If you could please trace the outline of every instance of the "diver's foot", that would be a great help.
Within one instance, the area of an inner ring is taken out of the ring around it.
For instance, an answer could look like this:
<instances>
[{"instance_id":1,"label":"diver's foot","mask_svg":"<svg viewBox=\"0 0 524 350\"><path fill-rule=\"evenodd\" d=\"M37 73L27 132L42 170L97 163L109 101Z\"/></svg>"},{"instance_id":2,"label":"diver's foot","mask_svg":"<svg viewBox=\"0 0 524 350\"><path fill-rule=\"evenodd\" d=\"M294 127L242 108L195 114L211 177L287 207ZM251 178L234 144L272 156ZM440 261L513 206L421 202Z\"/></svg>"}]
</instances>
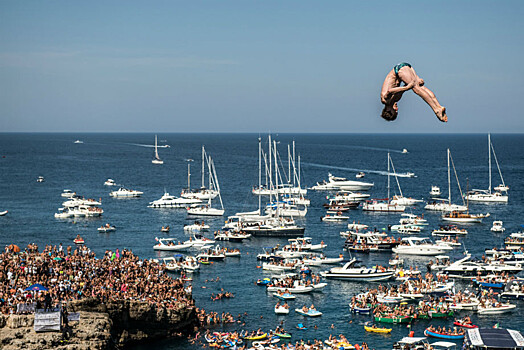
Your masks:
<instances>
[{"instance_id":1,"label":"diver's foot","mask_svg":"<svg viewBox=\"0 0 524 350\"><path fill-rule=\"evenodd\" d=\"M437 110L436 115L438 119L442 122L447 122L448 120L448 118L446 114L446 109L447 108L443 107L438 111Z\"/></svg>"}]
</instances>

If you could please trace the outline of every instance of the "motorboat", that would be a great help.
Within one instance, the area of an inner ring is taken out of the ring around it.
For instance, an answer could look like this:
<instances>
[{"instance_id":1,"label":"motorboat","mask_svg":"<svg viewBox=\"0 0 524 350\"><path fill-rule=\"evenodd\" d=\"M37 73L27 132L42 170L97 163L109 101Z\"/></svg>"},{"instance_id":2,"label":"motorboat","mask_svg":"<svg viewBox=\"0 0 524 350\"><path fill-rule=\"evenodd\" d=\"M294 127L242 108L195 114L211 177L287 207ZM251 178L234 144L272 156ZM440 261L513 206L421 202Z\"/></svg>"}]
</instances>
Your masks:
<instances>
[{"instance_id":1,"label":"motorboat","mask_svg":"<svg viewBox=\"0 0 524 350\"><path fill-rule=\"evenodd\" d=\"M155 239L158 243L154 246L154 250L167 251L186 251L190 249L193 245L192 243L183 242L185 243L178 242L177 244L177 239L173 238L155 238Z\"/></svg>"},{"instance_id":2,"label":"motorboat","mask_svg":"<svg viewBox=\"0 0 524 350\"><path fill-rule=\"evenodd\" d=\"M355 231L361 231L366 229L370 226L367 225L353 222L353 223L348 224L348 230Z\"/></svg>"},{"instance_id":3,"label":"motorboat","mask_svg":"<svg viewBox=\"0 0 524 350\"><path fill-rule=\"evenodd\" d=\"M193 236L188 240L183 243L186 244L190 244L195 247L200 248L207 246L212 245L216 242L214 241L216 240L207 238L199 234L193 234Z\"/></svg>"},{"instance_id":4,"label":"motorboat","mask_svg":"<svg viewBox=\"0 0 524 350\"><path fill-rule=\"evenodd\" d=\"M188 225L184 225L184 231L195 232L199 232L208 231L210 228L210 226L205 224L203 220L202 222L195 221L195 223Z\"/></svg>"},{"instance_id":5,"label":"motorboat","mask_svg":"<svg viewBox=\"0 0 524 350\"><path fill-rule=\"evenodd\" d=\"M322 254L319 256L305 256L302 261L309 266L319 266L322 264L337 264L343 261L345 259L341 256L336 258L328 258Z\"/></svg>"},{"instance_id":6,"label":"motorboat","mask_svg":"<svg viewBox=\"0 0 524 350\"><path fill-rule=\"evenodd\" d=\"M140 197L143 193L143 192L136 190L129 189L122 187L121 186L118 190L110 192L110 196L117 198L127 198Z\"/></svg>"},{"instance_id":7,"label":"motorboat","mask_svg":"<svg viewBox=\"0 0 524 350\"><path fill-rule=\"evenodd\" d=\"M9 212L6 210L1 212L0 211L0 216L4 216Z\"/></svg>"},{"instance_id":8,"label":"motorboat","mask_svg":"<svg viewBox=\"0 0 524 350\"><path fill-rule=\"evenodd\" d=\"M393 345L393 349L396 350L421 350L428 349L429 347L426 337L405 337L400 340L394 343Z\"/></svg>"},{"instance_id":9,"label":"motorboat","mask_svg":"<svg viewBox=\"0 0 524 350\"><path fill-rule=\"evenodd\" d=\"M156 134L155 137L155 148L154 157L152 160L152 164L160 165L164 164L164 161L161 159L160 158L158 154L157 136Z\"/></svg>"},{"instance_id":10,"label":"motorboat","mask_svg":"<svg viewBox=\"0 0 524 350\"><path fill-rule=\"evenodd\" d=\"M84 142L80 140L78 140L78 139L74 141L74 144L83 144Z\"/></svg>"},{"instance_id":11,"label":"motorboat","mask_svg":"<svg viewBox=\"0 0 524 350\"><path fill-rule=\"evenodd\" d=\"M368 190L374 186L374 184L360 181L349 180L343 177L337 177L329 173L328 176L329 182L323 181L310 189L317 190L327 190L334 191L338 190L357 191L364 191Z\"/></svg>"},{"instance_id":12,"label":"motorboat","mask_svg":"<svg viewBox=\"0 0 524 350\"><path fill-rule=\"evenodd\" d=\"M67 207L63 208L58 208L58 212L54 214L54 217L59 219L70 218L74 216L74 213L71 208Z\"/></svg>"},{"instance_id":13,"label":"motorboat","mask_svg":"<svg viewBox=\"0 0 524 350\"><path fill-rule=\"evenodd\" d=\"M361 178L365 177L365 173L364 172L360 172L356 174L356 178Z\"/></svg>"},{"instance_id":14,"label":"motorboat","mask_svg":"<svg viewBox=\"0 0 524 350\"><path fill-rule=\"evenodd\" d=\"M68 189L64 189L62 193L61 194L62 197L69 198L76 196L76 192L73 191Z\"/></svg>"},{"instance_id":15,"label":"motorboat","mask_svg":"<svg viewBox=\"0 0 524 350\"><path fill-rule=\"evenodd\" d=\"M241 231L240 232L224 231L219 231L219 232L215 234L215 240L227 241L231 241L240 242L244 240L245 239L251 238L251 234L246 233Z\"/></svg>"},{"instance_id":16,"label":"motorboat","mask_svg":"<svg viewBox=\"0 0 524 350\"><path fill-rule=\"evenodd\" d=\"M422 227L420 226L408 224L403 224L399 225L395 225L391 226L391 231L395 231L401 234L416 234L421 232L422 231Z\"/></svg>"},{"instance_id":17,"label":"motorboat","mask_svg":"<svg viewBox=\"0 0 524 350\"><path fill-rule=\"evenodd\" d=\"M313 244L312 242L312 238L310 237L301 237L303 238L287 239L290 243L290 245L284 247L288 247L292 249L306 250L310 251L321 250L328 246L322 242L318 244Z\"/></svg>"},{"instance_id":18,"label":"motorboat","mask_svg":"<svg viewBox=\"0 0 524 350\"><path fill-rule=\"evenodd\" d=\"M445 236L460 235L464 235L468 233L469 232L465 229L461 229L459 228L455 225L448 225L444 226L441 226L437 229L432 230L432 235L437 236Z\"/></svg>"},{"instance_id":19,"label":"motorboat","mask_svg":"<svg viewBox=\"0 0 524 350\"><path fill-rule=\"evenodd\" d=\"M321 216L321 220L327 222L337 222L349 220L349 216L346 216L337 214L333 215L332 214L328 214L322 217Z\"/></svg>"},{"instance_id":20,"label":"motorboat","mask_svg":"<svg viewBox=\"0 0 524 350\"><path fill-rule=\"evenodd\" d=\"M409 153L407 149L405 147L402 151L402 154L406 154Z\"/></svg>"},{"instance_id":21,"label":"motorboat","mask_svg":"<svg viewBox=\"0 0 524 350\"><path fill-rule=\"evenodd\" d=\"M493 221L493 224L490 230L490 231L498 233L502 233L506 230L505 229L503 226L503 222L501 221Z\"/></svg>"},{"instance_id":22,"label":"motorboat","mask_svg":"<svg viewBox=\"0 0 524 350\"><path fill-rule=\"evenodd\" d=\"M423 216L418 216L414 214L408 213L403 213L402 215L401 213L401 218L399 221L400 224L418 226L427 226L428 224L427 220Z\"/></svg>"},{"instance_id":23,"label":"motorboat","mask_svg":"<svg viewBox=\"0 0 524 350\"><path fill-rule=\"evenodd\" d=\"M333 196L326 196L326 199L330 200L330 202L337 202L342 203L346 202L359 201L364 200L370 197L370 196L371 195L358 192L348 191L339 191Z\"/></svg>"},{"instance_id":24,"label":"motorboat","mask_svg":"<svg viewBox=\"0 0 524 350\"><path fill-rule=\"evenodd\" d=\"M429 193L431 197L439 197L442 193L440 187L432 185Z\"/></svg>"},{"instance_id":25,"label":"motorboat","mask_svg":"<svg viewBox=\"0 0 524 350\"><path fill-rule=\"evenodd\" d=\"M424 335L428 337L433 337L442 339L459 340L464 338L466 334L461 334L441 333L434 331L433 331L428 328L424 330Z\"/></svg>"},{"instance_id":26,"label":"motorboat","mask_svg":"<svg viewBox=\"0 0 524 350\"><path fill-rule=\"evenodd\" d=\"M222 209L214 208L207 205L204 206L199 206L195 207L187 208L187 211L188 215L201 216L223 216L226 210Z\"/></svg>"},{"instance_id":27,"label":"motorboat","mask_svg":"<svg viewBox=\"0 0 524 350\"><path fill-rule=\"evenodd\" d=\"M97 228L98 232L109 232L116 231L116 227L109 224L107 224Z\"/></svg>"},{"instance_id":28,"label":"motorboat","mask_svg":"<svg viewBox=\"0 0 524 350\"><path fill-rule=\"evenodd\" d=\"M265 211L266 215L272 216L279 215L285 217L302 217L306 216L308 210L306 206L298 206L294 204L290 204L286 202L272 202L267 205Z\"/></svg>"},{"instance_id":29,"label":"motorboat","mask_svg":"<svg viewBox=\"0 0 524 350\"><path fill-rule=\"evenodd\" d=\"M504 180L498 162L491 139L491 135L488 133L488 178L489 182L487 190L473 190L465 195L465 198L469 201L475 202L496 203L507 203L508 201L507 189L510 189L504 184ZM499 174L503 184L496 187L500 189L505 189L505 194L500 191L492 192L492 173L491 156L493 152Z\"/></svg>"},{"instance_id":30,"label":"motorboat","mask_svg":"<svg viewBox=\"0 0 524 350\"><path fill-rule=\"evenodd\" d=\"M429 238L425 237L408 237L406 238L402 238L401 243L392 249L393 252L397 254L408 255L431 256L441 255L447 251L454 249L452 247L434 244Z\"/></svg>"},{"instance_id":31,"label":"motorboat","mask_svg":"<svg viewBox=\"0 0 524 350\"><path fill-rule=\"evenodd\" d=\"M148 207L153 208L185 208L194 206L202 203L202 201L198 199L190 198L180 198L173 196L166 192L165 192L160 199L153 201L149 203Z\"/></svg>"},{"instance_id":32,"label":"motorboat","mask_svg":"<svg viewBox=\"0 0 524 350\"><path fill-rule=\"evenodd\" d=\"M460 259L443 269L442 272L453 278L458 278L471 279L480 276L505 273L514 274L518 273L523 270L522 264L506 264L498 261L489 263L481 261L477 261L471 260L471 254L467 254L464 258Z\"/></svg>"},{"instance_id":33,"label":"motorboat","mask_svg":"<svg viewBox=\"0 0 524 350\"><path fill-rule=\"evenodd\" d=\"M42 176L38 176L37 180L36 181L40 183L45 181L45 178Z\"/></svg>"},{"instance_id":34,"label":"motorboat","mask_svg":"<svg viewBox=\"0 0 524 350\"><path fill-rule=\"evenodd\" d=\"M405 197L397 195L394 195L392 198L390 203L394 205L398 205L409 206L415 205L417 203L423 202L422 200L416 199L409 197Z\"/></svg>"},{"instance_id":35,"label":"motorboat","mask_svg":"<svg viewBox=\"0 0 524 350\"><path fill-rule=\"evenodd\" d=\"M512 304L505 304L499 303L496 305L483 305L482 303L478 306L477 311L477 313L481 315L486 315L501 314L511 312L516 308L516 305Z\"/></svg>"},{"instance_id":36,"label":"motorboat","mask_svg":"<svg viewBox=\"0 0 524 350\"><path fill-rule=\"evenodd\" d=\"M441 218L445 221L457 223L481 223L483 219L490 216L490 214L489 213L485 214L471 214L468 212L453 211L443 215Z\"/></svg>"},{"instance_id":37,"label":"motorboat","mask_svg":"<svg viewBox=\"0 0 524 350\"><path fill-rule=\"evenodd\" d=\"M366 281L370 282L377 281L382 281L392 279L394 276L394 271L390 271L383 268L368 268L364 266L355 266L357 260L354 258L348 262L341 267L334 267L327 271L321 272L321 276L328 278L351 281Z\"/></svg>"},{"instance_id":38,"label":"motorboat","mask_svg":"<svg viewBox=\"0 0 524 350\"><path fill-rule=\"evenodd\" d=\"M366 211L381 212L404 212L406 208L405 206L391 203L388 199L376 199L374 200L368 200L362 204L362 210Z\"/></svg>"},{"instance_id":39,"label":"motorboat","mask_svg":"<svg viewBox=\"0 0 524 350\"><path fill-rule=\"evenodd\" d=\"M265 236L288 237L296 237L303 236L305 231L305 227L299 226L295 224L294 220L287 218L277 217L275 218L271 218L255 222L243 224L241 230L254 236Z\"/></svg>"},{"instance_id":40,"label":"motorboat","mask_svg":"<svg viewBox=\"0 0 524 350\"><path fill-rule=\"evenodd\" d=\"M77 235L77 237L72 241L76 244L79 245L83 245L85 242L83 238L79 235Z\"/></svg>"},{"instance_id":41,"label":"motorboat","mask_svg":"<svg viewBox=\"0 0 524 350\"><path fill-rule=\"evenodd\" d=\"M456 204L450 204L448 200L442 199L441 199L437 201L428 202L424 208L424 209L434 211L442 211L446 212L453 211L466 211L468 206Z\"/></svg>"},{"instance_id":42,"label":"motorboat","mask_svg":"<svg viewBox=\"0 0 524 350\"><path fill-rule=\"evenodd\" d=\"M74 196L75 197L71 197L66 201L62 203L63 206L72 208L82 206L97 206L102 204L100 199L99 201L89 198L87 199Z\"/></svg>"},{"instance_id":43,"label":"motorboat","mask_svg":"<svg viewBox=\"0 0 524 350\"><path fill-rule=\"evenodd\" d=\"M116 184L116 182L112 179L108 178L104 183L105 186L115 186Z\"/></svg>"},{"instance_id":44,"label":"motorboat","mask_svg":"<svg viewBox=\"0 0 524 350\"><path fill-rule=\"evenodd\" d=\"M501 293L500 297L505 299L518 300L524 300L524 279L519 278L519 279L510 280L505 286L505 290Z\"/></svg>"}]
</instances>

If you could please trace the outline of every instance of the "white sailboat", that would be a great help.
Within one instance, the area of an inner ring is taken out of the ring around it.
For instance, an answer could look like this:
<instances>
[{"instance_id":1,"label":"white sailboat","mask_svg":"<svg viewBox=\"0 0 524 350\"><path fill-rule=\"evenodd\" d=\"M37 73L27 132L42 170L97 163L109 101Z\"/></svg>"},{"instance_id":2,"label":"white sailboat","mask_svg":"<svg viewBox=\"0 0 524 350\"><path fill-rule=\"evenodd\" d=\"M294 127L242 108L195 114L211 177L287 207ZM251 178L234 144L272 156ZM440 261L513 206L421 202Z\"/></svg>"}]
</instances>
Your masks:
<instances>
[{"instance_id":1,"label":"white sailboat","mask_svg":"<svg viewBox=\"0 0 524 350\"><path fill-rule=\"evenodd\" d=\"M428 203L425 207L426 210L439 211L466 211L467 209L463 199L463 205L452 204L451 199L451 172L450 161L453 163L451 156L450 150L447 148L447 155L448 177L448 199L442 199ZM452 164L454 169L455 175L457 179L457 183L462 197L462 193L454 165Z\"/></svg>"},{"instance_id":2,"label":"white sailboat","mask_svg":"<svg viewBox=\"0 0 524 350\"><path fill-rule=\"evenodd\" d=\"M398 178L393 162L389 153L388 154L388 160L391 164L395 178L399 191L400 195L394 195L391 200L390 203L394 205L407 206L415 205L417 203L422 202L422 200L416 199L409 197L404 197L399 183Z\"/></svg>"},{"instance_id":3,"label":"white sailboat","mask_svg":"<svg viewBox=\"0 0 524 350\"><path fill-rule=\"evenodd\" d=\"M476 202L495 203L507 203L508 199L507 190L509 190L509 187L505 185L494 149L491 140L490 134L488 134L488 150L489 184L487 190L474 189L466 194L466 200ZM492 192L492 176L491 155L492 151L494 156L501 180L503 183L495 188L496 192ZM501 193L505 192L506 194Z\"/></svg>"},{"instance_id":4,"label":"white sailboat","mask_svg":"<svg viewBox=\"0 0 524 350\"><path fill-rule=\"evenodd\" d=\"M210 188L215 188L219 199L221 208L220 209L212 207L212 199L209 195L208 200L208 204L206 205L192 207L187 209L187 213L190 215L207 216L220 216L224 215L225 210L224 209L222 200L220 192L220 189L213 160L209 154L206 158L209 172L210 176Z\"/></svg>"},{"instance_id":5,"label":"white sailboat","mask_svg":"<svg viewBox=\"0 0 524 350\"><path fill-rule=\"evenodd\" d=\"M190 181L189 164L188 167L188 188L182 190L181 197L186 198L190 198L202 200L207 200L216 198L218 194L218 191L212 187L212 175L213 174L209 173L209 188L206 188L205 183L205 163L207 159L206 151L204 146L202 146L202 179L201 188L197 189L190 189Z\"/></svg>"},{"instance_id":6,"label":"white sailboat","mask_svg":"<svg viewBox=\"0 0 524 350\"><path fill-rule=\"evenodd\" d=\"M155 137L155 153L153 161L152 159L152 164L155 164L159 165L164 164L163 160L160 159L158 153L157 136L156 134Z\"/></svg>"},{"instance_id":7,"label":"white sailboat","mask_svg":"<svg viewBox=\"0 0 524 350\"><path fill-rule=\"evenodd\" d=\"M369 200L363 203L362 208L365 211L388 212L405 212L405 206L403 205L395 204L390 201L390 164L391 160L389 152L388 154L388 177L387 194L387 198L382 200Z\"/></svg>"}]
</instances>

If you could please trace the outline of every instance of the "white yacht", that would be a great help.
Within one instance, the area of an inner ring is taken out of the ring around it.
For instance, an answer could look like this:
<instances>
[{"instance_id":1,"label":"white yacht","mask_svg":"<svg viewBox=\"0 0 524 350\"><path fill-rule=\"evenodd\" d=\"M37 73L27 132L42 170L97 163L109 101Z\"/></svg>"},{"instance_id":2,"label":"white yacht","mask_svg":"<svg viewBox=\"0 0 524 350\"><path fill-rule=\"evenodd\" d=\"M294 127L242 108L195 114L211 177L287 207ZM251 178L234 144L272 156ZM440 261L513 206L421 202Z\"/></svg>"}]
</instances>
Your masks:
<instances>
[{"instance_id":1,"label":"white yacht","mask_svg":"<svg viewBox=\"0 0 524 350\"><path fill-rule=\"evenodd\" d=\"M213 180L211 172L209 172L209 186L210 187L206 188L205 183L205 165L208 158L204 146L202 146L202 170L201 168L202 176L202 181L200 189L191 189L191 185L190 178L191 177L190 170L190 163L191 159L188 160L188 184L187 188L183 189L181 193L181 197L185 198L198 199L203 201L213 199L217 197L219 193L218 189L213 189L212 184Z\"/></svg>"},{"instance_id":2,"label":"white yacht","mask_svg":"<svg viewBox=\"0 0 524 350\"><path fill-rule=\"evenodd\" d=\"M343 177L337 177L329 173L328 176L329 182L325 181L321 183L316 183L318 184L310 189L317 190L333 190L360 191L364 191L368 190L374 186L374 184L360 181L349 180Z\"/></svg>"},{"instance_id":3,"label":"white yacht","mask_svg":"<svg viewBox=\"0 0 524 350\"><path fill-rule=\"evenodd\" d=\"M106 186L115 186L116 184L114 180L109 178L104 182L105 187Z\"/></svg>"},{"instance_id":4,"label":"white yacht","mask_svg":"<svg viewBox=\"0 0 524 350\"><path fill-rule=\"evenodd\" d=\"M74 192L68 189L64 189L61 195L62 197L69 198L74 197L76 194L76 192Z\"/></svg>"},{"instance_id":5,"label":"white yacht","mask_svg":"<svg viewBox=\"0 0 524 350\"><path fill-rule=\"evenodd\" d=\"M427 220L423 216L418 216L414 214L410 213L405 213L401 215L401 220L400 218L399 223L403 225L422 226L427 226L428 224Z\"/></svg>"},{"instance_id":6,"label":"white yacht","mask_svg":"<svg viewBox=\"0 0 524 350\"><path fill-rule=\"evenodd\" d=\"M201 216L223 216L225 212L225 210L211 207L208 205L203 205L205 206L200 206L188 208L187 211L188 215Z\"/></svg>"},{"instance_id":7,"label":"white yacht","mask_svg":"<svg viewBox=\"0 0 524 350\"><path fill-rule=\"evenodd\" d=\"M452 159L451 154L449 149L447 149L447 157L448 179L448 200L442 199L429 203L429 201L425 207L426 210L439 211L465 211L468 209L463 200L463 204L461 205L453 204L451 201L451 169L450 164L452 164L455 172L458 187L462 198L462 193L460 187L454 164Z\"/></svg>"},{"instance_id":8,"label":"white yacht","mask_svg":"<svg viewBox=\"0 0 524 350\"><path fill-rule=\"evenodd\" d=\"M406 197L395 195L392 198L390 203L394 205L411 206L416 204L417 203L423 202L422 200L416 199L410 197Z\"/></svg>"},{"instance_id":9,"label":"white yacht","mask_svg":"<svg viewBox=\"0 0 524 350\"><path fill-rule=\"evenodd\" d=\"M197 205L202 204L202 200L191 198L180 198L173 196L166 192L165 192L160 199L158 199L149 203L148 207L153 208L184 208L191 207Z\"/></svg>"},{"instance_id":10,"label":"white yacht","mask_svg":"<svg viewBox=\"0 0 524 350\"><path fill-rule=\"evenodd\" d=\"M94 206L101 205L101 201L97 201L94 199L88 199L76 197L72 197L67 201L66 201L61 204L65 207L76 207L84 205L85 206Z\"/></svg>"},{"instance_id":11,"label":"white yacht","mask_svg":"<svg viewBox=\"0 0 524 350\"><path fill-rule=\"evenodd\" d=\"M157 135L155 135L155 147L154 158L152 160L152 164L155 164L160 165L164 164L163 160L159 158L158 151L157 139Z\"/></svg>"},{"instance_id":12,"label":"white yacht","mask_svg":"<svg viewBox=\"0 0 524 350\"><path fill-rule=\"evenodd\" d=\"M432 185L429 193L431 197L439 197L442 193L440 187Z\"/></svg>"},{"instance_id":13,"label":"white yacht","mask_svg":"<svg viewBox=\"0 0 524 350\"><path fill-rule=\"evenodd\" d=\"M307 206L300 206L292 204L289 204L285 202L276 202L278 203L272 202L274 203L269 203L266 207L265 212L267 215L274 216L278 213L280 216L289 217L302 217L306 216L308 210Z\"/></svg>"},{"instance_id":14,"label":"white yacht","mask_svg":"<svg viewBox=\"0 0 524 350\"><path fill-rule=\"evenodd\" d=\"M503 226L503 221L499 221L501 220L497 221L493 221L493 222L492 226L490 230L493 232L499 233L503 233L505 230L505 228Z\"/></svg>"},{"instance_id":15,"label":"white yacht","mask_svg":"<svg viewBox=\"0 0 524 350\"><path fill-rule=\"evenodd\" d=\"M117 198L125 198L140 197L143 193L143 192L136 190L129 189L122 187L121 186L118 190L110 192L110 196Z\"/></svg>"},{"instance_id":16,"label":"white yacht","mask_svg":"<svg viewBox=\"0 0 524 350\"><path fill-rule=\"evenodd\" d=\"M452 247L434 244L429 238L425 237L408 237L403 239L402 237L401 244L393 248L392 251L397 254L410 255L428 256L432 256L441 255L447 251L454 249Z\"/></svg>"},{"instance_id":17,"label":"white yacht","mask_svg":"<svg viewBox=\"0 0 524 350\"><path fill-rule=\"evenodd\" d=\"M186 251L190 249L193 245L192 243L183 242L185 243L178 242L177 244L177 239L175 238L155 238L155 239L158 243L154 246L154 250L169 251Z\"/></svg>"},{"instance_id":18,"label":"white yacht","mask_svg":"<svg viewBox=\"0 0 524 350\"><path fill-rule=\"evenodd\" d=\"M508 198L507 191L509 188L504 184L504 180L502 176L496 155L491 140L490 134L488 134L488 163L489 173L488 177L489 181L488 188L487 190L481 190L475 189L465 195L465 197L468 201L479 202L483 202L490 203L497 202L508 203ZM502 184L496 187L500 189L504 189L505 195L501 192L492 192L492 187L491 154L493 153L502 183Z\"/></svg>"},{"instance_id":19,"label":"white yacht","mask_svg":"<svg viewBox=\"0 0 524 350\"><path fill-rule=\"evenodd\" d=\"M342 202L359 201L364 200L370 197L370 196L371 195L358 192L346 191L340 191L335 194L335 196L326 196L326 199L337 202Z\"/></svg>"},{"instance_id":20,"label":"white yacht","mask_svg":"<svg viewBox=\"0 0 524 350\"><path fill-rule=\"evenodd\" d=\"M382 281L392 279L394 276L395 272L390 270L380 269L376 267L374 268L367 268L364 266L357 267L355 264L357 260L354 258L341 267L334 267L327 271L321 272L322 277L342 280L357 281Z\"/></svg>"},{"instance_id":21,"label":"white yacht","mask_svg":"<svg viewBox=\"0 0 524 350\"><path fill-rule=\"evenodd\" d=\"M480 261L476 261L470 260L472 255L468 254L465 257L451 264L447 267L443 269L443 273L446 273L449 277L460 278L465 278L469 279L477 277L479 274L482 275L507 273L514 274L523 270L522 265L520 264L507 264L498 262L494 263L487 263Z\"/></svg>"},{"instance_id":22,"label":"white yacht","mask_svg":"<svg viewBox=\"0 0 524 350\"><path fill-rule=\"evenodd\" d=\"M65 207L67 208L58 208L58 212L54 214L54 217L57 218L61 219L64 218L69 218L74 216L74 214L71 208Z\"/></svg>"}]
</instances>

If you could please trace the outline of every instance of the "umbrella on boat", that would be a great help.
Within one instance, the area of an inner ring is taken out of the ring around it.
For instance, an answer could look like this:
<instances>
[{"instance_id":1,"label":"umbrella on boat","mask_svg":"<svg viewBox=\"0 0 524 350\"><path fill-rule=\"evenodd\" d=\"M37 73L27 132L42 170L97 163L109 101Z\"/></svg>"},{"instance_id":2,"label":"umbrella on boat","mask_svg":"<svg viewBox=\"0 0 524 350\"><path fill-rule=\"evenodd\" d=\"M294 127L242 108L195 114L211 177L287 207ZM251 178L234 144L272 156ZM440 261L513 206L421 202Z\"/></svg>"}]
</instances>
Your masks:
<instances>
[{"instance_id":1,"label":"umbrella on boat","mask_svg":"<svg viewBox=\"0 0 524 350\"><path fill-rule=\"evenodd\" d=\"M8 249L16 253L20 252L20 248L16 245L14 244L10 244L8 247Z\"/></svg>"},{"instance_id":2,"label":"umbrella on boat","mask_svg":"<svg viewBox=\"0 0 524 350\"><path fill-rule=\"evenodd\" d=\"M34 284L24 289L27 291L48 291L48 288L40 284Z\"/></svg>"}]
</instances>

